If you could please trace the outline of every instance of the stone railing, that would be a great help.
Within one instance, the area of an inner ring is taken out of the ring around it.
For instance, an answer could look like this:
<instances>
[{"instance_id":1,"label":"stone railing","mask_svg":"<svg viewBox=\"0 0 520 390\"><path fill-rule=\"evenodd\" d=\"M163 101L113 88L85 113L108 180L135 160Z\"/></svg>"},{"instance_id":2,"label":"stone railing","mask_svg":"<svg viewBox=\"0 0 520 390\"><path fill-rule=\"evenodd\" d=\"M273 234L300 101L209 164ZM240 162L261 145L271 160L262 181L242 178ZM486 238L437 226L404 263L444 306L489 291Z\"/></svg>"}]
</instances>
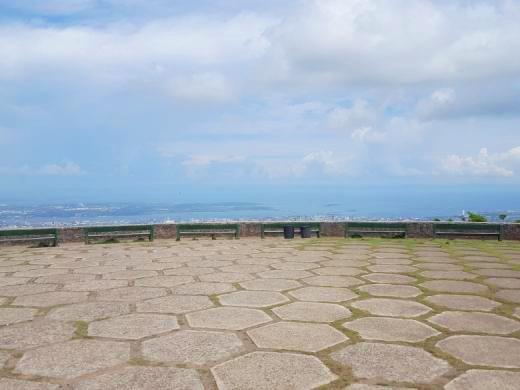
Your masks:
<instances>
[{"instance_id":1,"label":"stone railing","mask_svg":"<svg viewBox=\"0 0 520 390\"><path fill-rule=\"evenodd\" d=\"M400 222L406 224L407 228L407 238L417 238L430 239L434 238L434 227L435 222ZM83 242L85 239L84 227L65 227L58 228L59 242L64 243ZM344 237L345 233L345 222L320 222L320 228L322 237ZM155 224L155 239L176 239L176 224ZM240 237L255 237L259 238L261 233L261 222L244 222L240 224ZM520 224L504 223L502 239L507 240L520 240ZM302 221L302 226L306 223Z\"/></svg>"}]
</instances>

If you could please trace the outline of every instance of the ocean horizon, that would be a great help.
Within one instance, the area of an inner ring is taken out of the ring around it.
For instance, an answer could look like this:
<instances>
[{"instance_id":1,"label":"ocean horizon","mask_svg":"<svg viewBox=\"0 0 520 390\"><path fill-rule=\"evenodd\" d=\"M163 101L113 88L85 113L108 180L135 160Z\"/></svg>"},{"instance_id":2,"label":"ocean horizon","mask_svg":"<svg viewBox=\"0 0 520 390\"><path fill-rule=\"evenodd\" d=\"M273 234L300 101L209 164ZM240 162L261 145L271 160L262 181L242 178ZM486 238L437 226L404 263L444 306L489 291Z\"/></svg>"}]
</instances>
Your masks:
<instances>
[{"instance_id":1,"label":"ocean horizon","mask_svg":"<svg viewBox=\"0 0 520 390\"><path fill-rule=\"evenodd\" d=\"M259 192L234 195L232 191L215 193L211 202L207 192L202 195L187 195L175 201L156 200L152 201L74 201L70 200L38 202L10 200L0 201L0 228L12 228L58 226L113 225L123 224L225 221L311 220L318 221L363 220L461 220L462 215L469 211L484 215L490 221L500 221L499 215L506 214L506 223L520 219L520 209L517 202L519 191L496 188L415 187L411 188L386 188L380 191L374 188L338 189L331 190L317 188L298 191L273 191L263 194Z\"/></svg>"}]
</instances>

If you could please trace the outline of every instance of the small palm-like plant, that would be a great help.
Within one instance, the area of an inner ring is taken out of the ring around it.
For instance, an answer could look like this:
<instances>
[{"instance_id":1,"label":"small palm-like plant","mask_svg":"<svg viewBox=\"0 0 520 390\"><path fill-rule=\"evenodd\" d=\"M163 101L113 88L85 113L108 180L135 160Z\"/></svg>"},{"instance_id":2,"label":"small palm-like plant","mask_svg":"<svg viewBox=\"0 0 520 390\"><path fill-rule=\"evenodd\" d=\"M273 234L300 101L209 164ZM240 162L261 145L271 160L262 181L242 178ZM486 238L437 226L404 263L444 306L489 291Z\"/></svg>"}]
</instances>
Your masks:
<instances>
[{"instance_id":1,"label":"small palm-like plant","mask_svg":"<svg viewBox=\"0 0 520 390\"><path fill-rule=\"evenodd\" d=\"M470 212L468 212L468 220L471 222L487 222L487 218L482 215L476 213Z\"/></svg>"}]
</instances>

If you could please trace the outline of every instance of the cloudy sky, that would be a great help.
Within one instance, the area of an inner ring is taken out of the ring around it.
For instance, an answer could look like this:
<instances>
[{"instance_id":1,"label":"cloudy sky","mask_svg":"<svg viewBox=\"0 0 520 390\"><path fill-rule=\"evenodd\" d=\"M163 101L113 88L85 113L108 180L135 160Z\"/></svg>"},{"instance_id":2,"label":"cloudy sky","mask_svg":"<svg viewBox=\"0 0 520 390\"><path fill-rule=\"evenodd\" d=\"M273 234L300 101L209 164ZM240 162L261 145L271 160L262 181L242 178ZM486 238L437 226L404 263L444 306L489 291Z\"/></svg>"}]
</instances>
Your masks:
<instances>
[{"instance_id":1,"label":"cloudy sky","mask_svg":"<svg viewBox=\"0 0 520 390\"><path fill-rule=\"evenodd\" d=\"M100 198L106 193L139 194L145 190L175 193L180 188L236 187L261 185L268 188L291 184L315 186L387 183L401 185L437 184L456 185L467 184L520 185L520 1L510 0L348 0L283 1L269 0L208 0L195 2L175 0L0 0L0 196L9 197L65 193L89 193Z\"/></svg>"}]
</instances>

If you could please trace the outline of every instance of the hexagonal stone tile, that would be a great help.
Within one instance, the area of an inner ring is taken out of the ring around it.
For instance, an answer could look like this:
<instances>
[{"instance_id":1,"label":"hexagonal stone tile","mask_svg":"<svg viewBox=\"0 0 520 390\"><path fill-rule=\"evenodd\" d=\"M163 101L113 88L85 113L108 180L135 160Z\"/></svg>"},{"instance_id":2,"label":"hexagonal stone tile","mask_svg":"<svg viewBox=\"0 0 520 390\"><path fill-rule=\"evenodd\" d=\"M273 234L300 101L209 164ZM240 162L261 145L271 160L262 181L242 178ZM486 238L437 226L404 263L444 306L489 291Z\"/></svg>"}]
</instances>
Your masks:
<instances>
[{"instance_id":1,"label":"hexagonal stone tile","mask_svg":"<svg viewBox=\"0 0 520 390\"><path fill-rule=\"evenodd\" d=\"M373 265L368 267L367 267L371 272L378 273L409 273L417 271L417 268L412 266L404 265Z\"/></svg>"},{"instance_id":2,"label":"hexagonal stone tile","mask_svg":"<svg viewBox=\"0 0 520 390\"><path fill-rule=\"evenodd\" d=\"M469 280L477 278L479 276L474 274L463 271L425 271L420 273L420 275L426 278L435 279L444 279L465 280Z\"/></svg>"},{"instance_id":3,"label":"hexagonal stone tile","mask_svg":"<svg viewBox=\"0 0 520 390\"><path fill-rule=\"evenodd\" d=\"M359 290L371 294L369 295L380 296L392 297L405 298L409 298L417 296L421 294L421 290L415 287L406 285L386 284L373 284L359 287Z\"/></svg>"},{"instance_id":4,"label":"hexagonal stone tile","mask_svg":"<svg viewBox=\"0 0 520 390\"><path fill-rule=\"evenodd\" d=\"M258 390L291 389L308 390L330 383L337 378L317 357L290 353L264 352L254 352L221 364L211 369L219 390Z\"/></svg>"},{"instance_id":5,"label":"hexagonal stone tile","mask_svg":"<svg viewBox=\"0 0 520 390\"><path fill-rule=\"evenodd\" d=\"M0 308L0 325L8 325L25 321L32 320L37 312L37 309L19 308Z\"/></svg>"},{"instance_id":6,"label":"hexagonal stone tile","mask_svg":"<svg viewBox=\"0 0 520 390\"><path fill-rule=\"evenodd\" d=\"M266 307L271 306L289 301L289 299L279 292L263 291L239 291L219 296L218 299L222 305L231 306L260 307Z\"/></svg>"},{"instance_id":7,"label":"hexagonal stone tile","mask_svg":"<svg viewBox=\"0 0 520 390\"><path fill-rule=\"evenodd\" d=\"M445 386L445 390L465 390L469 389L476 390L488 390L492 389L509 390L516 390L520 388L520 372L513 372L493 370L468 370L468 371L454 379Z\"/></svg>"},{"instance_id":8,"label":"hexagonal stone tile","mask_svg":"<svg viewBox=\"0 0 520 390\"><path fill-rule=\"evenodd\" d=\"M0 388L4 390L56 390L61 389L61 386L54 384L41 382L37 382L25 380L9 378L0 378Z\"/></svg>"},{"instance_id":9,"label":"hexagonal stone tile","mask_svg":"<svg viewBox=\"0 0 520 390\"><path fill-rule=\"evenodd\" d=\"M227 307L219 307L192 313L186 314L186 318L188 322L192 327L201 328L209 328L233 330L240 330L257 325L268 322L272 320L267 314L262 311L255 309Z\"/></svg>"},{"instance_id":10,"label":"hexagonal stone tile","mask_svg":"<svg viewBox=\"0 0 520 390\"><path fill-rule=\"evenodd\" d=\"M89 302L85 303L69 305L52 309L47 315L47 318L64 321L84 321L88 322L92 321L126 314L130 312L130 306L128 303L110 302Z\"/></svg>"},{"instance_id":11,"label":"hexagonal stone tile","mask_svg":"<svg viewBox=\"0 0 520 390\"><path fill-rule=\"evenodd\" d=\"M166 295L166 290L161 288L143 287L123 287L110 290L99 291L97 299L103 301L114 301L133 302L137 302L143 300L154 298Z\"/></svg>"},{"instance_id":12,"label":"hexagonal stone tile","mask_svg":"<svg viewBox=\"0 0 520 390\"><path fill-rule=\"evenodd\" d=\"M188 295L178 295L176 296L169 296L147 300L137 304L137 312L151 312L164 313L183 314L192 311L205 309L215 306L208 297L195 295L192 296Z\"/></svg>"},{"instance_id":13,"label":"hexagonal stone tile","mask_svg":"<svg viewBox=\"0 0 520 390\"><path fill-rule=\"evenodd\" d=\"M128 284L128 282L124 280L92 280L90 281L81 282L66 284L63 288L63 290L70 291L91 291L111 289L121 287L126 287Z\"/></svg>"},{"instance_id":14,"label":"hexagonal stone tile","mask_svg":"<svg viewBox=\"0 0 520 390\"><path fill-rule=\"evenodd\" d=\"M5 277L0 277L0 287L8 286L13 285L17 285L24 284L30 280L30 278L25 278Z\"/></svg>"},{"instance_id":15,"label":"hexagonal stone tile","mask_svg":"<svg viewBox=\"0 0 520 390\"><path fill-rule=\"evenodd\" d=\"M158 275L158 273L152 270L127 270L123 271L120 271L106 274L102 277L105 279L114 279L131 280L140 278L151 277Z\"/></svg>"},{"instance_id":16,"label":"hexagonal stone tile","mask_svg":"<svg viewBox=\"0 0 520 390\"><path fill-rule=\"evenodd\" d=\"M419 284L424 288L435 291L455 293L484 293L488 291L488 287L484 285L472 282L463 281L445 280L436 280L434 281L429 281Z\"/></svg>"},{"instance_id":17,"label":"hexagonal stone tile","mask_svg":"<svg viewBox=\"0 0 520 390\"><path fill-rule=\"evenodd\" d=\"M125 367L122 370L102 375L91 379L83 380L74 386L74 390L97 390L116 389L141 390L145 389L156 390L168 390L172 389L185 390L203 390L204 388L199 376L196 370L183 368L169 367Z\"/></svg>"},{"instance_id":18,"label":"hexagonal stone tile","mask_svg":"<svg viewBox=\"0 0 520 390\"><path fill-rule=\"evenodd\" d=\"M299 279L313 276L313 274L308 271L298 270L268 270L270 271L260 272L258 275L263 278L272 278L293 279Z\"/></svg>"},{"instance_id":19,"label":"hexagonal stone tile","mask_svg":"<svg viewBox=\"0 0 520 390\"><path fill-rule=\"evenodd\" d=\"M366 311L372 314L380 316L399 317L416 317L427 313L432 310L429 307L417 302L404 300L381 298L372 298L352 303L352 306L358 309Z\"/></svg>"},{"instance_id":20,"label":"hexagonal stone tile","mask_svg":"<svg viewBox=\"0 0 520 390\"><path fill-rule=\"evenodd\" d=\"M320 275L339 276L354 276L366 272L358 268L339 266L341 267L335 266L336 267L328 266L330 267L325 267L314 269L313 272Z\"/></svg>"},{"instance_id":21,"label":"hexagonal stone tile","mask_svg":"<svg viewBox=\"0 0 520 390\"><path fill-rule=\"evenodd\" d=\"M202 365L216 362L223 359L226 359L243 350L243 344L236 335L231 333L202 331L183 330L172 334L148 340L143 343L143 351L144 357L150 360L163 362L188 363Z\"/></svg>"},{"instance_id":22,"label":"hexagonal stone tile","mask_svg":"<svg viewBox=\"0 0 520 390\"><path fill-rule=\"evenodd\" d=\"M455 310L467 310L490 311L501 305L500 303L483 297L466 295L443 294L426 297L426 301L427 301L438 306L446 307Z\"/></svg>"},{"instance_id":23,"label":"hexagonal stone tile","mask_svg":"<svg viewBox=\"0 0 520 390\"><path fill-rule=\"evenodd\" d=\"M205 282L199 282L197 283L193 283L177 286L172 288L173 294L188 295L209 295L220 294L228 292L235 291L235 287L229 283Z\"/></svg>"},{"instance_id":24,"label":"hexagonal stone tile","mask_svg":"<svg viewBox=\"0 0 520 390\"><path fill-rule=\"evenodd\" d=\"M36 279L35 283L48 283L52 284L54 283L61 284L65 284L83 282L91 280L94 280L96 276L91 274L63 274L61 275L55 275L40 277Z\"/></svg>"},{"instance_id":25,"label":"hexagonal stone tile","mask_svg":"<svg viewBox=\"0 0 520 390\"><path fill-rule=\"evenodd\" d=\"M143 278L135 280L135 286L156 287L172 287L194 282L193 277L189 276L156 276L154 277Z\"/></svg>"},{"instance_id":26,"label":"hexagonal stone tile","mask_svg":"<svg viewBox=\"0 0 520 390\"><path fill-rule=\"evenodd\" d=\"M306 301L321 302L340 302L350 300L358 297L358 295L349 290L345 288L321 287L306 287L291 291L288 293L298 300Z\"/></svg>"},{"instance_id":27,"label":"hexagonal stone tile","mask_svg":"<svg viewBox=\"0 0 520 390\"><path fill-rule=\"evenodd\" d=\"M180 268L169 269L164 271L165 276L166 275L184 275L193 276L206 274L210 274L215 272L215 268L203 267L178 267Z\"/></svg>"},{"instance_id":28,"label":"hexagonal stone tile","mask_svg":"<svg viewBox=\"0 0 520 390\"><path fill-rule=\"evenodd\" d=\"M55 291L53 292L49 292L31 295L27 295L18 297L14 300L13 305L20 306L46 307L65 304L76 303L87 300L88 296L88 292L73 292Z\"/></svg>"},{"instance_id":29,"label":"hexagonal stone tile","mask_svg":"<svg viewBox=\"0 0 520 390\"><path fill-rule=\"evenodd\" d=\"M253 275L242 273L218 272L217 273L202 275L198 277L202 281L213 282L236 283L254 279Z\"/></svg>"},{"instance_id":30,"label":"hexagonal stone tile","mask_svg":"<svg viewBox=\"0 0 520 390\"><path fill-rule=\"evenodd\" d=\"M0 370L11 356L8 352L4 351L0 351Z\"/></svg>"},{"instance_id":31,"label":"hexagonal stone tile","mask_svg":"<svg viewBox=\"0 0 520 390\"><path fill-rule=\"evenodd\" d=\"M56 269L47 268L43 269L36 269L18 272L12 275L15 277L26 277L30 278L43 276L54 275L65 274L68 272L67 269Z\"/></svg>"},{"instance_id":32,"label":"hexagonal stone tile","mask_svg":"<svg viewBox=\"0 0 520 390\"><path fill-rule=\"evenodd\" d=\"M410 284L416 282L416 278L411 277L411 276L395 274L375 273L364 275L361 277L374 283L379 283L400 284Z\"/></svg>"},{"instance_id":33,"label":"hexagonal stone tile","mask_svg":"<svg viewBox=\"0 0 520 390\"><path fill-rule=\"evenodd\" d=\"M488 278L484 280L485 283L502 288L511 289L520 289L520 278Z\"/></svg>"},{"instance_id":34,"label":"hexagonal stone tile","mask_svg":"<svg viewBox=\"0 0 520 390\"><path fill-rule=\"evenodd\" d=\"M358 333L363 339L372 340L392 341L415 342L419 342L441 333L422 323L415 320L393 318L371 317L364 317L353 321L344 323L343 326Z\"/></svg>"},{"instance_id":35,"label":"hexagonal stone tile","mask_svg":"<svg viewBox=\"0 0 520 390\"><path fill-rule=\"evenodd\" d=\"M505 277L520 278L520 271L511 270L497 269L481 269L472 271L473 272L480 275L484 276L497 277Z\"/></svg>"},{"instance_id":36,"label":"hexagonal stone tile","mask_svg":"<svg viewBox=\"0 0 520 390\"><path fill-rule=\"evenodd\" d=\"M0 328L0 348L9 349L23 349L36 347L47 344L65 341L71 338L75 330L74 325L56 321L42 320L16 324Z\"/></svg>"},{"instance_id":37,"label":"hexagonal stone tile","mask_svg":"<svg viewBox=\"0 0 520 390\"><path fill-rule=\"evenodd\" d=\"M74 270L74 273L99 274L106 274L115 272L120 271L125 271L127 267L121 266L93 266L91 267L87 267L79 268Z\"/></svg>"},{"instance_id":38,"label":"hexagonal stone tile","mask_svg":"<svg viewBox=\"0 0 520 390\"><path fill-rule=\"evenodd\" d=\"M416 388L412 388L406 387L408 388L400 387L393 387L395 386L389 387L387 386L373 385L356 383L343 388L343 390L417 390Z\"/></svg>"},{"instance_id":39,"label":"hexagonal stone tile","mask_svg":"<svg viewBox=\"0 0 520 390\"><path fill-rule=\"evenodd\" d=\"M239 283L244 289L251 290L279 291L284 291L296 288L302 286L302 284L294 280L284 279L258 279L254 280Z\"/></svg>"},{"instance_id":40,"label":"hexagonal stone tile","mask_svg":"<svg viewBox=\"0 0 520 390\"><path fill-rule=\"evenodd\" d=\"M282 270L307 270L314 269L319 267L319 265L315 263L286 261L288 262L275 263L271 264L271 267Z\"/></svg>"},{"instance_id":41,"label":"hexagonal stone tile","mask_svg":"<svg viewBox=\"0 0 520 390\"><path fill-rule=\"evenodd\" d=\"M195 260L187 262L187 265L191 267L219 267L230 266L234 264L230 261L207 260L206 260Z\"/></svg>"},{"instance_id":42,"label":"hexagonal stone tile","mask_svg":"<svg viewBox=\"0 0 520 390\"><path fill-rule=\"evenodd\" d=\"M495 295L495 297L499 299L507 302L520 303L520 289L518 290L502 290L498 291Z\"/></svg>"},{"instance_id":43,"label":"hexagonal stone tile","mask_svg":"<svg viewBox=\"0 0 520 390\"><path fill-rule=\"evenodd\" d=\"M282 319L287 320L291 320L311 322L333 322L340 319L350 317L351 313L349 309L337 304L309 302L295 302L275 308L271 310Z\"/></svg>"},{"instance_id":44,"label":"hexagonal stone tile","mask_svg":"<svg viewBox=\"0 0 520 390\"><path fill-rule=\"evenodd\" d=\"M462 271L463 267L459 265L454 264L442 263L429 263L425 262L423 263L419 263L415 266L421 269L437 271Z\"/></svg>"},{"instance_id":45,"label":"hexagonal stone tile","mask_svg":"<svg viewBox=\"0 0 520 390\"><path fill-rule=\"evenodd\" d=\"M364 282L354 277L348 276L343 276L322 275L318 276L315 276L303 279L302 280L306 283L310 285L316 286L331 287L348 287L363 284Z\"/></svg>"},{"instance_id":46,"label":"hexagonal stone tile","mask_svg":"<svg viewBox=\"0 0 520 390\"><path fill-rule=\"evenodd\" d=\"M130 339L136 340L145 337L166 332L179 328L176 317L172 316L156 314L129 314L122 316L93 322L89 325L88 332L89 336L94 336L111 338Z\"/></svg>"},{"instance_id":47,"label":"hexagonal stone tile","mask_svg":"<svg viewBox=\"0 0 520 390\"><path fill-rule=\"evenodd\" d=\"M443 351L471 365L482 365L494 367L515 368L520 368L520 340L512 338L493 336L461 335L459 336L452 336L438 342L436 346Z\"/></svg>"},{"instance_id":48,"label":"hexagonal stone tile","mask_svg":"<svg viewBox=\"0 0 520 390\"><path fill-rule=\"evenodd\" d=\"M363 342L354 345L348 346L331 355L333 359L343 364L352 368L354 376L358 378L390 381L399 382L422 383L429 383L439 378L450 370L450 365L446 362L436 357L422 349L408 346Z\"/></svg>"},{"instance_id":49,"label":"hexagonal stone tile","mask_svg":"<svg viewBox=\"0 0 520 390\"><path fill-rule=\"evenodd\" d=\"M508 334L516 331L520 329L520 322L494 314L488 313L475 313L455 311L450 311L438 314L428 319L428 321L452 331L457 331L472 332L494 334Z\"/></svg>"},{"instance_id":50,"label":"hexagonal stone tile","mask_svg":"<svg viewBox=\"0 0 520 390\"><path fill-rule=\"evenodd\" d=\"M256 273L266 271L270 270L268 269L270 268L262 265L249 265L245 264L247 265L233 265L220 268L222 272L239 273Z\"/></svg>"},{"instance_id":51,"label":"hexagonal stone tile","mask_svg":"<svg viewBox=\"0 0 520 390\"><path fill-rule=\"evenodd\" d=\"M330 326L325 324L286 322L278 322L273 324L268 325L248 331L248 334L256 345L261 348L266 348L290 350L309 352L316 352L348 340L342 333Z\"/></svg>"},{"instance_id":52,"label":"hexagonal stone tile","mask_svg":"<svg viewBox=\"0 0 520 390\"><path fill-rule=\"evenodd\" d=\"M118 365L126 362L130 356L130 349L129 344L120 342L89 340L75 340L62 343L56 344L31 350L25 353L16 366L16 371L23 374L70 379L102 369Z\"/></svg>"}]
</instances>

